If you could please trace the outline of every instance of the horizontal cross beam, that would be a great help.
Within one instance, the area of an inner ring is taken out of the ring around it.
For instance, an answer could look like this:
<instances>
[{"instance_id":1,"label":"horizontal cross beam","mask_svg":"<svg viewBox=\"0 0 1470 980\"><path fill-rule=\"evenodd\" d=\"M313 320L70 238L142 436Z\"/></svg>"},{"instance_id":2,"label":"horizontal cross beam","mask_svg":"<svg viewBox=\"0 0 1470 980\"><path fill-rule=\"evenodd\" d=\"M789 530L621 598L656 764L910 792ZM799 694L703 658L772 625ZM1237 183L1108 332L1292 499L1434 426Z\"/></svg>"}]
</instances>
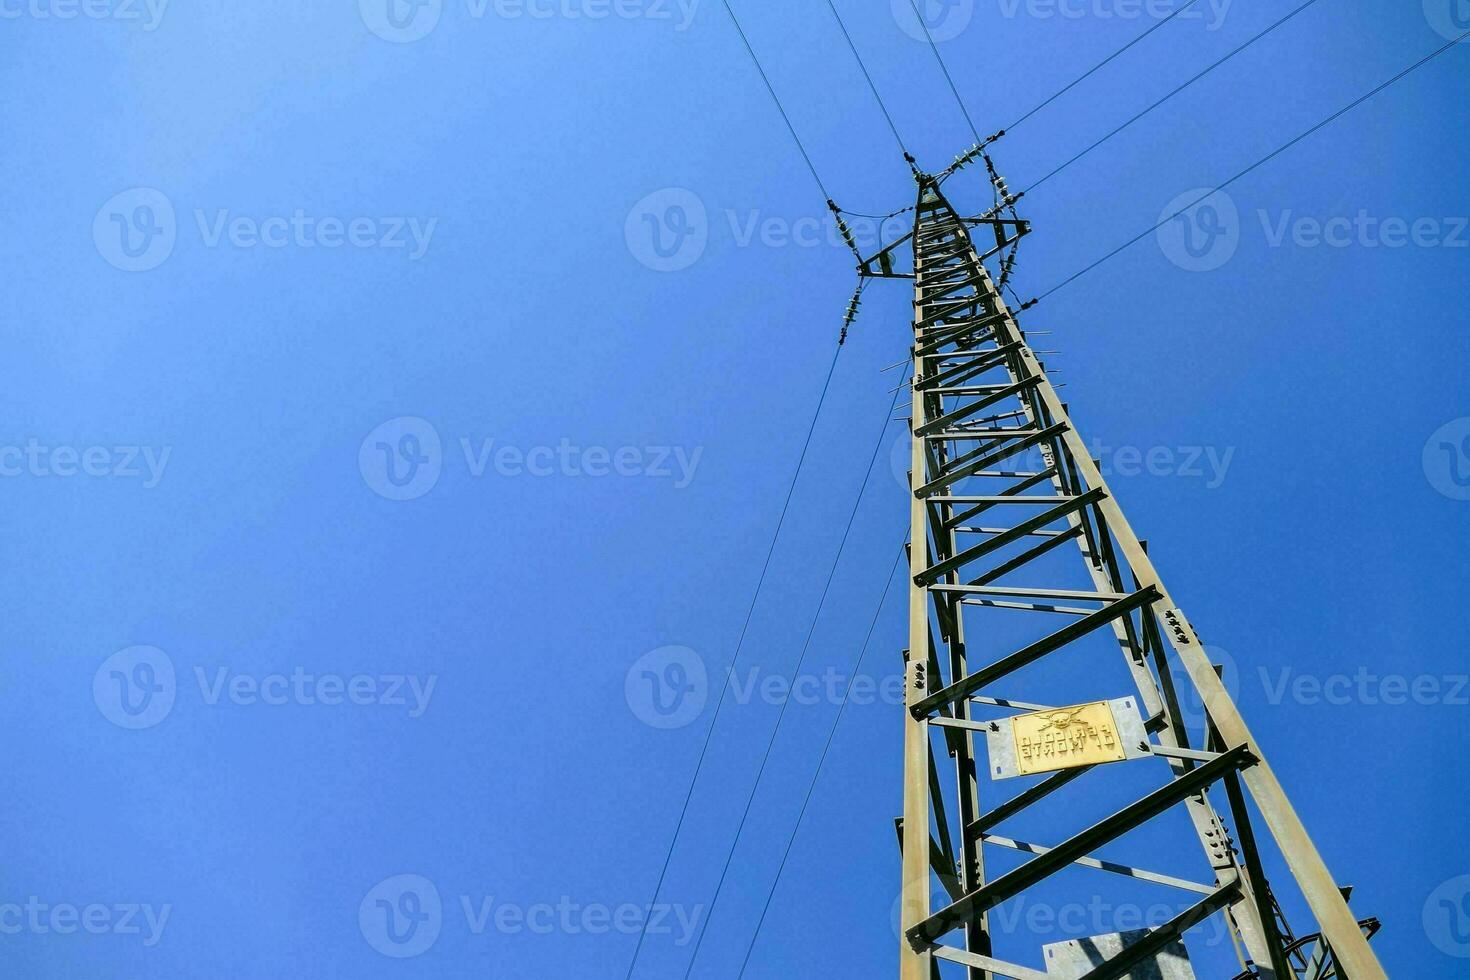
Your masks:
<instances>
[{"instance_id":1,"label":"horizontal cross beam","mask_svg":"<svg viewBox=\"0 0 1470 980\"><path fill-rule=\"evenodd\" d=\"M1188 772L1027 863L983 886L908 930L905 936L914 950L922 950L946 933L980 915L1151 819L1204 790L1227 774L1254 764L1256 760L1242 744L1215 760Z\"/></svg>"}]
</instances>

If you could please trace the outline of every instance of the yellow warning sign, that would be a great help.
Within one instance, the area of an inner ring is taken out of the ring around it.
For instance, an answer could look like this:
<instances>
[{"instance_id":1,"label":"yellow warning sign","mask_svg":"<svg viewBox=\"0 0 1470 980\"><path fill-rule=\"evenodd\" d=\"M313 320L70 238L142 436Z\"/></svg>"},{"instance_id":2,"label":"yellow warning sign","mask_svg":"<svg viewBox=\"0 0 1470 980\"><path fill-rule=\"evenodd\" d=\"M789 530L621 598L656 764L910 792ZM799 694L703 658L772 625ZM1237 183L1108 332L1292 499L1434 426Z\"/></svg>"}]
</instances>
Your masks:
<instances>
[{"instance_id":1,"label":"yellow warning sign","mask_svg":"<svg viewBox=\"0 0 1470 980\"><path fill-rule=\"evenodd\" d=\"M1110 704L1103 701L1084 705L1050 710L1012 717L1011 721L1019 774L1023 775L1067 769L1097 764L1124 761L1127 757Z\"/></svg>"}]
</instances>

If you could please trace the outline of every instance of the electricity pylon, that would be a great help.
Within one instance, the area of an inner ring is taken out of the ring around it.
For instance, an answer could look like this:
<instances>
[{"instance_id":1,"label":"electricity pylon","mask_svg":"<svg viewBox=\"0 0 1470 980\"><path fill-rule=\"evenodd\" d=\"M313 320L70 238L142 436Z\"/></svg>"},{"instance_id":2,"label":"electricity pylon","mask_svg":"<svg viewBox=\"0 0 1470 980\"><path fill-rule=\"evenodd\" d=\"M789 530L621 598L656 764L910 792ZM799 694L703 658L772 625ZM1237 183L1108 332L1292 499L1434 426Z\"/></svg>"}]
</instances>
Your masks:
<instances>
[{"instance_id":1,"label":"electricity pylon","mask_svg":"<svg viewBox=\"0 0 1470 980\"><path fill-rule=\"evenodd\" d=\"M902 821L901 980L934 980L942 963L959 964L968 980L1143 977L1194 977L1182 937L1214 914L1225 917L1245 978L1377 980L1385 975L1367 941L1378 922L1354 917L1184 613L1164 586L986 264L1010 249L999 277L1003 287L1018 240L1030 230L986 156L1001 203L980 217L961 217L940 189L945 178L984 151L978 146L942 175L919 174L913 230L859 265L863 276L914 279L910 573ZM1159 927L1047 946L1044 965L1026 966L999 958L990 926L990 910L1044 883L1063 888L1079 870L1192 893L1193 904ZM1205 860L1194 879L1096 858L1094 852L1147 825L1150 853L1174 837L1195 864L1191 829ZM1253 824L1252 804L1320 929L1300 939L1291 933L1264 872ZM1086 829L1054 845L1000 835L1047 812L1087 820ZM1110 814L1091 811L1129 783L1128 803ZM1204 710L1197 724L1187 725L1180 698L1192 694ZM912 273L895 272L894 257L905 242L912 243ZM994 246L977 247L971 229L994 232ZM1015 867L989 875L986 861ZM1062 558L1074 542L1083 561ZM936 880L944 901L932 902Z\"/></svg>"}]
</instances>

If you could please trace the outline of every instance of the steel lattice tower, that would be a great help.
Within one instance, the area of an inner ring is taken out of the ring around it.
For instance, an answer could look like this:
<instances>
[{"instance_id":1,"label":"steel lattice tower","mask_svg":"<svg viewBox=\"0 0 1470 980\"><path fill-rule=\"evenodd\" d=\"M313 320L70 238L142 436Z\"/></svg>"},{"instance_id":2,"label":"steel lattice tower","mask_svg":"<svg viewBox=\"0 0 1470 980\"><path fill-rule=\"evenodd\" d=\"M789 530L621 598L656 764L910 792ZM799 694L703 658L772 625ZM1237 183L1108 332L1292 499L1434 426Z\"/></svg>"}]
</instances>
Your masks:
<instances>
[{"instance_id":1,"label":"steel lattice tower","mask_svg":"<svg viewBox=\"0 0 1470 980\"><path fill-rule=\"evenodd\" d=\"M1223 915L1247 976L1277 980L1373 979L1385 976L1367 942L1378 922L1354 917L1191 626L1159 577L985 263L1014 245L1029 229L991 166L1002 203L980 217L961 217L940 190L945 177L984 152L978 146L939 177L919 173L913 230L859 266L864 276L897 279L892 256L911 242L914 285L910 561L902 841L901 980L934 980L942 962L961 965L970 980L1031 979L1175 976L1150 972L1184 933L1213 915ZM1022 966L998 957L988 915L998 905L1078 870L1193 892L1192 905L1147 935L1118 936L1116 948L1093 947L1080 973ZM1191 827L1206 860L1195 880L1098 859L1093 853L1147 823L1156 835L1174 832L1189 857ZM1263 870L1247 800L1252 802L1321 931L1298 938L1289 931ZM1050 807L1087 820L1087 829L1048 846L1008 837ZM1100 787L1126 778L1150 783L1119 810L1096 813ZM1025 788L999 802L985 803L997 779L1026 776ZM1189 693L1203 706L1203 724L1187 726L1180 700ZM1010 852L1011 870L988 875L986 862L998 847ZM1021 621L1042 625L1039 637L1005 643ZM982 253L970 230L993 229L996 243ZM1025 701L1000 696L1001 688L1020 689ZM1064 557L1073 542L1083 562ZM944 901L931 899L936 880ZM1057 573L1065 561L1075 578Z\"/></svg>"}]
</instances>

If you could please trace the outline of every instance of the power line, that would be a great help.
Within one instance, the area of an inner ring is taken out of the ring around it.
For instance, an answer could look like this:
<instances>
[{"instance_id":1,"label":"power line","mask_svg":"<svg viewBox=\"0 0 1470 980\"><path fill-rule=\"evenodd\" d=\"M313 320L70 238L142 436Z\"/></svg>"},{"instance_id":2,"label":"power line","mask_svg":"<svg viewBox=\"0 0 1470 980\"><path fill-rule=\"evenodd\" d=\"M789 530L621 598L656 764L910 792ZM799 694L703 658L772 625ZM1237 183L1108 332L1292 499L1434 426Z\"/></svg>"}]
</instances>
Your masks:
<instances>
[{"instance_id":1,"label":"power line","mask_svg":"<svg viewBox=\"0 0 1470 980\"><path fill-rule=\"evenodd\" d=\"M956 102L959 107L974 138L976 145L982 142L978 131L963 101L923 16L915 0L910 0L910 4L949 86Z\"/></svg>"},{"instance_id":2,"label":"power line","mask_svg":"<svg viewBox=\"0 0 1470 980\"><path fill-rule=\"evenodd\" d=\"M772 900L791 853L796 837L800 830L822 769L833 743L838 726L849 703L853 688L859 675L896 572L905 554L905 546L901 545L894 563L886 578L884 587L848 684L831 726L799 811L795 824L787 841L774 878L764 902L760 915L744 956L737 980L744 976L761 929L771 906Z\"/></svg>"},{"instance_id":3,"label":"power line","mask_svg":"<svg viewBox=\"0 0 1470 980\"><path fill-rule=\"evenodd\" d=\"M975 146L979 148L985 145L949 71L924 17L915 0L910 0L910 5L921 27L956 103L960 110L973 137ZM992 180L993 199L998 207L1000 202L1000 191L994 184L995 174L994 166L989 156L981 150L981 154L984 158Z\"/></svg>"},{"instance_id":4,"label":"power line","mask_svg":"<svg viewBox=\"0 0 1470 980\"><path fill-rule=\"evenodd\" d=\"M907 158L909 154L904 142L886 105L854 42L832 0L826 1L874 96L903 155Z\"/></svg>"},{"instance_id":5,"label":"power line","mask_svg":"<svg viewBox=\"0 0 1470 980\"><path fill-rule=\"evenodd\" d=\"M790 134L820 190L824 199L830 201L831 197L819 175L781 100L750 43L749 39L730 5L728 0L722 0L723 5L730 17L751 59L764 82Z\"/></svg>"},{"instance_id":6,"label":"power line","mask_svg":"<svg viewBox=\"0 0 1470 980\"><path fill-rule=\"evenodd\" d=\"M1470 31L1466 32L1434 51L1257 161L1183 208L1166 217L1040 295L1037 299L1044 299L1106 262L1164 225L1190 210L1205 200L1241 179L1361 105L1469 37Z\"/></svg>"},{"instance_id":7,"label":"power line","mask_svg":"<svg viewBox=\"0 0 1470 980\"><path fill-rule=\"evenodd\" d=\"M1026 113L1006 129L1012 130L1105 66L1183 12L1195 4L1199 0L1188 0L1157 23L1089 70Z\"/></svg>"},{"instance_id":8,"label":"power line","mask_svg":"<svg viewBox=\"0 0 1470 980\"><path fill-rule=\"evenodd\" d=\"M895 390L890 406L885 411L875 444L833 560L814 615L799 656L792 670L788 691L792 689L805 661L858 513L898 401L901 388ZM737 846L747 822L791 700L789 695L782 703L724 862L716 887L684 975L684 980L690 977L729 872Z\"/></svg>"},{"instance_id":9,"label":"power line","mask_svg":"<svg viewBox=\"0 0 1470 980\"><path fill-rule=\"evenodd\" d=\"M773 555L810 447L815 428L825 402L842 348L840 343L833 354L816 408L813 414L766 556L739 635L730 667L727 672L689 784L658 878L650 907L658 902L677 842L688 814L698 778L707 756L721 709L725 701L759 597L771 565ZM646 923L639 936L625 979L631 980L647 935Z\"/></svg>"},{"instance_id":10,"label":"power line","mask_svg":"<svg viewBox=\"0 0 1470 980\"><path fill-rule=\"evenodd\" d=\"M883 221L915 210L915 206L911 206L896 210L885 215L881 215L852 211L845 208L841 209L842 213L852 216Z\"/></svg>"},{"instance_id":11,"label":"power line","mask_svg":"<svg viewBox=\"0 0 1470 980\"><path fill-rule=\"evenodd\" d=\"M1280 27L1319 0L1307 0L1301 5L1176 88L1029 186L1023 193L1028 193L1067 168L1204 77Z\"/></svg>"}]
</instances>

